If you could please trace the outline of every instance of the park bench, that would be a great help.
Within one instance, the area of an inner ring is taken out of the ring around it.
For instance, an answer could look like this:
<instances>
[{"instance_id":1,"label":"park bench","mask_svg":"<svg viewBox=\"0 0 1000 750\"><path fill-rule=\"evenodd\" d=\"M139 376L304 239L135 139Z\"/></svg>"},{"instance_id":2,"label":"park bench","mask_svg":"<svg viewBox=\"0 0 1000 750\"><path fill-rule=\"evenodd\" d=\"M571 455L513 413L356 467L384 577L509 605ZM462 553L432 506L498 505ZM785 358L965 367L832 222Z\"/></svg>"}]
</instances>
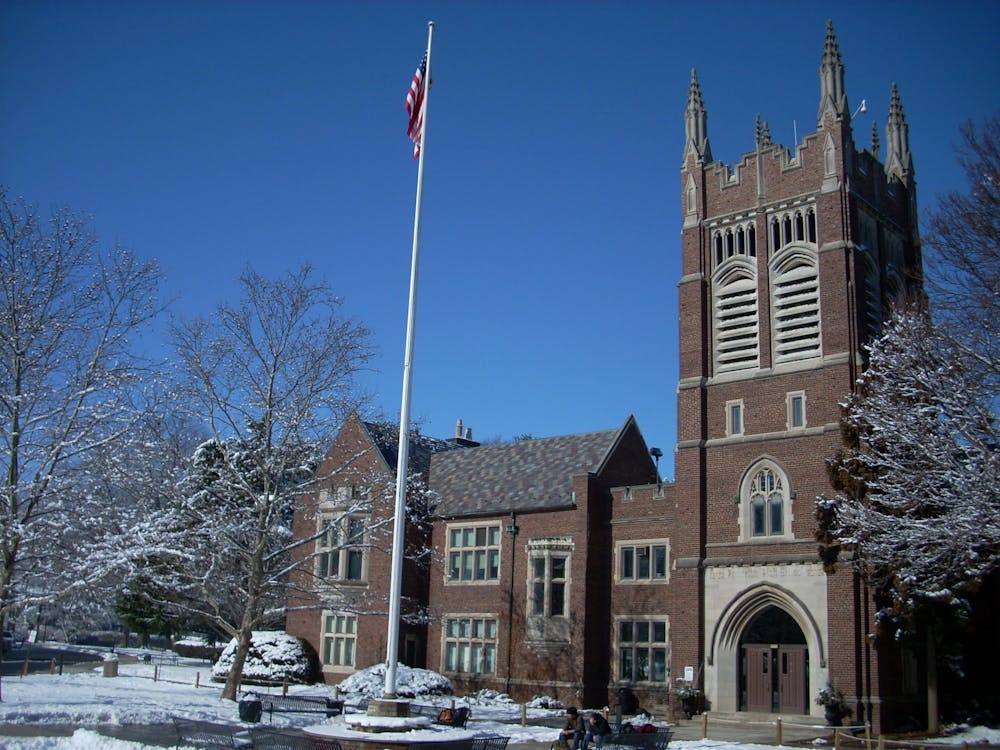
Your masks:
<instances>
[{"instance_id":1,"label":"park bench","mask_svg":"<svg viewBox=\"0 0 1000 750\"><path fill-rule=\"evenodd\" d=\"M165 664L176 665L179 663L177 654L172 652L167 652L163 651L154 653L145 650L138 655L139 660L147 664L155 662L161 665Z\"/></svg>"},{"instance_id":2,"label":"park bench","mask_svg":"<svg viewBox=\"0 0 1000 750\"><path fill-rule=\"evenodd\" d=\"M341 750L341 744L333 739L324 739L313 737L307 737L301 732L290 731L261 726L249 729L253 750Z\"/></svg>"},{"instance_id":3,"label":"park bench","mask_svg":"<svg viewBox=\"0 0 1000 750\"><path fill-rule=\"evenodd\" d=\"M255 720L248 716L246 707L259 702L261 711L267 711L269 720L273 720L273 713L318 713L330 717L343 714L344 702L321 696L286 695L255 692L247 692L240 701L240 716L245 720Z\"/></svg>"},{"instance_id":4,"label":"park bench","mask_svg":"<svg viewBox=\"0 0 1000 750\"><path fill-rule=\"evenodd\" d=\"M459 706L453 709L448 709L437 706L413 703L410 706L410 716L424 716L432 718L436 724L458 728L464 728L469 718L471 712L469 708L465 706ZM450 712L451 716L450 720L446 718L446 712Z\"/></svg>"},{"instance_id":5,"label":"park bench","mask_svg":"<svg viewBox=\"0 0 1000 750\"><path fill-rule=\"evenodd\" d=\"M442 741L438 740L434 740L432 746L434 750L471 750L473 741L471 737ZM417 743L409 743L408 750L427 750L428 743L415 742Z\"/></svg>"},{"instance_id":6,"label":"park bench","mask_svg":"<svg viewBox=\"0 0 1000 750\"><path fill-rule=\"evenodd\" d=\"M345 711L349 709L355 712L363 713L367 712L370 701L370 697L366 696L354 704L349 704L345 702Z\"/></svg>"},{"instance_id":7,"label":"park bench","mask_svg":"<svg viewBox=\"0 0 1000 750\"><path fill-rule=\"evenodd\" d=\"M637 731L613 733L605 737L603 744L604 748L615 748L615 750L666 750L673 735L673 731L668 729L659 729L654 732L641 732Z\"/></svg>"},{"instance_id":8,"label":"park bench","mask_svg":"<svg viewBox=\"0 0 1000 750\"><path fill-rule=\"evenodd\" d=\"M239 727L205 721L193 720L172 716L172 720L177 734L177 742L175 747L190 746L202 748L248 748L252 746L249 740L239 736L244 731Z\"/></svg>"},{"instance_id":9,"label":"park bench","mask_svg":"<svg viewBox=\"0 0 1000 750\"><path fill-rule=\"evenodd\" d=\"M409 711L410 716L423 716L435 718L439 715L442 709L438 706L415 703L410 703Z\"/></svg>"},{"instance_id":10,"label":"park bench","mask_svg":"<svg viewBox=\"0 0 1000 750\"><path fill-rule=\"evenodd\" d=\"M509 736L495 735L474 737L472 743L471 750L505 750L510 738Z\"/></svg>"}]
</instances>

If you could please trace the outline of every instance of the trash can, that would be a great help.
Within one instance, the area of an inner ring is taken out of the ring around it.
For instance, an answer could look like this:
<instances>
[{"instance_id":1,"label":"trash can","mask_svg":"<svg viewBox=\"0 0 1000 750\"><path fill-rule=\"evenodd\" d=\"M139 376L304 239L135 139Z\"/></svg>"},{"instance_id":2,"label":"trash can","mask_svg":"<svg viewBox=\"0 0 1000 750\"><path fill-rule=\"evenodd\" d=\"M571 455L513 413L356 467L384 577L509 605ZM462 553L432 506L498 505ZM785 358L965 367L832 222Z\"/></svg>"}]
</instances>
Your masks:
<instances>
[{"instance_id":1,"label":"trash can","mask_svg":"<svg viewBox=\"0 0 1000 750\"><path fill-rule=\"evenodd\" d=\"M639 706L637 697L631 688L627 687L620 687L618 690L618 704L623 714L635 715L638 711Z\"/></svg>"},{"instance_id":2,"label":"trash can","mask_svg":"<svg viewBox=\"0 0 1000 750\"><path fill-rule=\"evenodd\" d=\"M106 654L103 658L103 677L118 677L119 657L113 652Z\"/></svg>"},{"instance_id":3,"label":"trash can","mask_svg":"<svg viewBox=\"0 0 1000 750\"><path fill-rule=\"evenodd\" d=\"M240 720L245 722L256 723L260 721L262 714L262 701L253 699L243 699L238 704L238 711Z\"/></svg>"}]
</instances>

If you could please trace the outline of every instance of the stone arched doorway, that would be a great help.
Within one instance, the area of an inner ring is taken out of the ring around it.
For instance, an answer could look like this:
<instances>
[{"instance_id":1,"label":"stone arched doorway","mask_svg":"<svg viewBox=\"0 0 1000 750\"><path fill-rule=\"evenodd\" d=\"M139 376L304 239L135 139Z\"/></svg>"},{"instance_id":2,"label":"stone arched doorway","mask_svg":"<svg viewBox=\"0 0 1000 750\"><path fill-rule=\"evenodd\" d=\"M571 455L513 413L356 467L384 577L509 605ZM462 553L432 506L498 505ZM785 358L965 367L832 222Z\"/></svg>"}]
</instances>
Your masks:
<instances>
[{"instance_id":1,"label":"stone arched doorway","mask_svg":"<svg viewBox=\"0 0 1000 750\"><path fill-rule=\"evenodd\" d=\"M738 649L739 659L738 678L740 686L739 710L752 712L805 714L809 712L808 695L809 653L805 634L789 613L779 607L772 605L758 612L747 624L740 636Z\"/></svg>"},{"instance_id":2,"label":"stone arched doorway","mask_svg":"<svg viewBox=\"0 0 1000 750\"><path fill-rule=\"evenodd\" d=\"M825 588L816 583L825 583L818 564L802 564L779 568L733 568L732 573L710 575L709 580L737 584L730 587L707 587L708 601L721 603L717 609L707 611L706 631L705 692L712 709L720 712L757 711L768 713L811 714L810 689L814 690L828 680L824 634L826 627ZM761 578L765 572L773 572L789 585L783 586L771 581L758 581L748 586L738 586L752 578ZM748 681L753 676L761 680L755 690L752 704Z\"/></svg>"}]
</instances>

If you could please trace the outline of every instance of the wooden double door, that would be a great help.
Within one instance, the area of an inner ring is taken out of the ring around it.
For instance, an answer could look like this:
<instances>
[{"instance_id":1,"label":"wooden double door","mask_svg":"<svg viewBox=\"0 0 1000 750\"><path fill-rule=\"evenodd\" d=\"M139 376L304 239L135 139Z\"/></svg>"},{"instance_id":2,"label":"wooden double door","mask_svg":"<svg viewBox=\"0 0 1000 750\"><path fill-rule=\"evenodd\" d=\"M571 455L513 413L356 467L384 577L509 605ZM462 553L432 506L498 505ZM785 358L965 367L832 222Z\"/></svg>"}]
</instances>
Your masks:
<instances>
[{"instance_id":1,"label":"wooden double door","mask_svg":"<svg viewBox=\"0 0 1000 750\"><path fill-rule=\"evenodd\" d=\"M808 714L807 693L807 672L808 668L807 649L805 645L762 644L744 643L742 647L742 677L745 687L742 709L750 712Z\"/></svg>"}]
</instances>

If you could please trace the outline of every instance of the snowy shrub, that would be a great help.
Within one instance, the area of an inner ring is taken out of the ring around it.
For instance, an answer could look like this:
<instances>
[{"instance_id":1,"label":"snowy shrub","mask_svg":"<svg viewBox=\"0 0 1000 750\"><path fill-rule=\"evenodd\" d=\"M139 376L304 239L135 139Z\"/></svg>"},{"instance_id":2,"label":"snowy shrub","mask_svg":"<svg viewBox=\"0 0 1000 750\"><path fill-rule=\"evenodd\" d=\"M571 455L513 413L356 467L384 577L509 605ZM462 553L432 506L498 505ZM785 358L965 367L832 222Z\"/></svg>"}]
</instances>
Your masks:
<instances>
[{"instance_id":1,"label":"snowy shrub","mask_svg":"<svg viewBox=\"0 0 1000 750\"><path fill-rule=\"evenodd\" d=\"M508 705L516 703L507 693L501 693L495 690L483 688L470 695L468 700L478 705Z\"/></svg>"},{"instance_id":2,"label":"snowy shrub","mask_svg":"<svg viewBox=\"0 0 1000 750\"><path fill-rule=\"evenodd\" d=\"M188 635L174 642L172 650L182 657L204 659L215 661L219 657L223 650L223 646L212 642L204 636L198 635Z\"/></svg>"},{"instance_id":3,"label":"snowy shrub","mask_svg":"<svg viewBox=\"0 0 1000 750\"><path fill-rule=\"evenodd\" d=\"M561 709L565 708L564 704L560 701L550 696L541 695L543 696L535 696L526 704L528 708L545 709Z\"/></svg>"},{"instance_id":4,"label":"snowy shrub","mask_svg":"<svg viewBox=\"0 0 1000 750\"><path fill-rule=\"evenodd\" d=\"M254 631L250 648L242 672L242 681L249 684L263 684L287 682L314 683L317 670L317 658L313 649L305 642L282 631ZM212 668L212 680L219 682L225 681L232 666L236 650L236 640L232 639Z\"/></svg>"},{"instance_id":5,"label":"snowy shrub","mask_svg":"<svg viewBox=\"0 0 1000 750\"><path fill-rule=\"evenodd\" d=\"M396 678L396 692L398 696L412 698L436 695L450 695L452 691L451 681L440 674L427 669L412 668L398 663ZM373 697L380 697L384 694L386 668L386 664L377 664L354 673L339 684L338 689L342 693Z\"/></svg>"}]
</instances>

